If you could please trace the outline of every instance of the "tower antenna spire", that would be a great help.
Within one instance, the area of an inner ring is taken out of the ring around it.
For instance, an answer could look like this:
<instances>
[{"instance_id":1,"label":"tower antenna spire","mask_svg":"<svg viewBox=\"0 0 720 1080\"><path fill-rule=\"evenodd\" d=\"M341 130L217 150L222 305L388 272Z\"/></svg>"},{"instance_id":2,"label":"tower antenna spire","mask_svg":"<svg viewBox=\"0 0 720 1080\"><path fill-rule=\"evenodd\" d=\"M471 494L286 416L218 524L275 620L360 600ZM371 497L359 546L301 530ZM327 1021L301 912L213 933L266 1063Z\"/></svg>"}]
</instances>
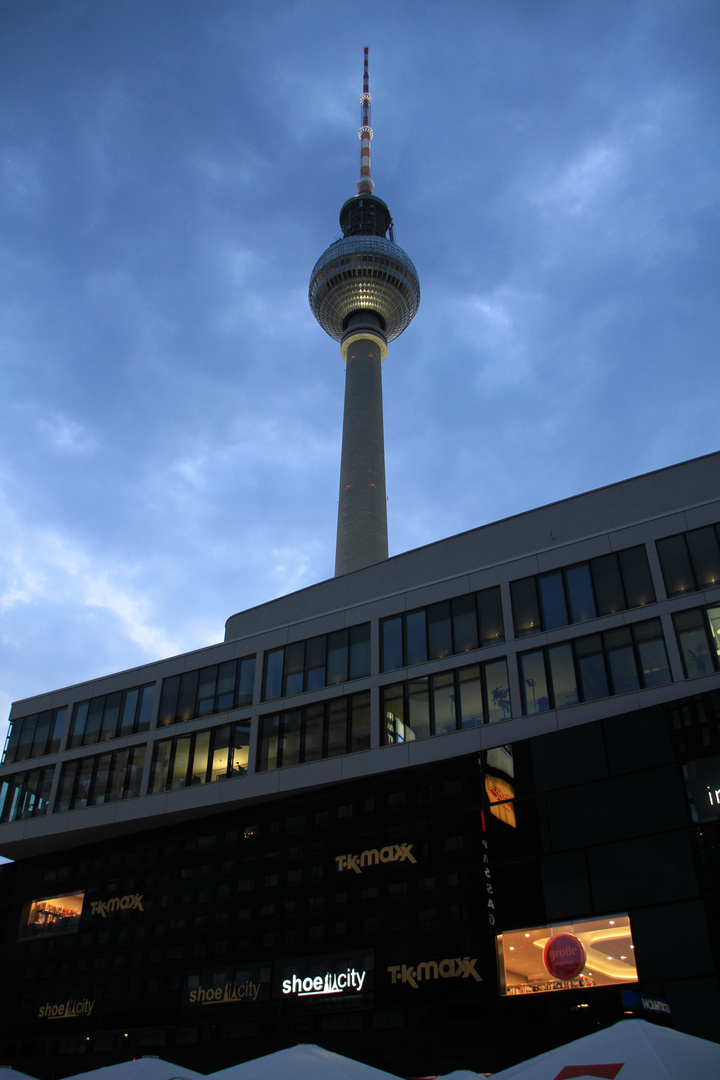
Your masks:
<instances>
[{"instance_id":1,"label":"tower antenna spire","mask_svg":"<svg viewBox=\"0 0 720 1080\"><path fill-rule=\"evenodd\" d=\"M369 50L367 45L364 50L363 92L361 96L361 126L358 132L358 136L361 142L360 178L356 185L358 195L373 194L374 190L374 184L371 178L371 141L373 137L373 131L370 125L371 105L372 98L369 92L368 57Z\"/></svg>"}]
</instances>

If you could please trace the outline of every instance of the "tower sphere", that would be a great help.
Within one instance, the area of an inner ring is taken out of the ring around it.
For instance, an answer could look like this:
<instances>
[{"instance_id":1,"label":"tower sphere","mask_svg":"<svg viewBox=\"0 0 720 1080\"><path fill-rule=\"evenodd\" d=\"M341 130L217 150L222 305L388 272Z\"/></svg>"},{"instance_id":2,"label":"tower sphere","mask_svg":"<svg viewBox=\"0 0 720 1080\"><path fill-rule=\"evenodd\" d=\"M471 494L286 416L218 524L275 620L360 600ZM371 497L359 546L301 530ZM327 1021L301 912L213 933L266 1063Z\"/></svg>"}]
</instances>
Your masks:
<instances>
[{"instance_id":1,"label":"tower sphere","mask_svg":"<svg viewBox=\"0 0 720 1080\"><path fill-rule=\"evenodd\" d=\"M362 194L349 199L341 209L340 216L344 237L330 245L317 262L312 272L309 289L309 303L318 322L333 339L341 341L352 315L370 312L378 316L387 342L397 338L407 327L417 311L420 300L420 288L417 272L408 255L385 234L393 228L388 206L376 196Z\"/></svg>"}]
</instances>

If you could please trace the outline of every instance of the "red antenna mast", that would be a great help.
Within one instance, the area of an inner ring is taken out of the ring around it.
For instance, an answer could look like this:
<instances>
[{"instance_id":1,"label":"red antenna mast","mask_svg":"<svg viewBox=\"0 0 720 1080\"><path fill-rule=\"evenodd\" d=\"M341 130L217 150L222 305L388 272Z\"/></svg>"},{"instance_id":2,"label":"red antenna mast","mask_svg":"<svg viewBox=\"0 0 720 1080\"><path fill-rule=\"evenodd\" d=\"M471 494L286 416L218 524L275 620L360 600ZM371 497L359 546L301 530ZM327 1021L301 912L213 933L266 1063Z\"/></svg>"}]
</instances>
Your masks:
<instances>
[{"instance_id":1,"label":"red antenna mast","mask_svg":"<svg viewBox=\"0 0 720 1080\"><path fill-rule=\"evenodd\" d=\"M361 144L361 158L360 179L357 183L357 195L374 193L374 184L371 178L371 141L373 137L373 133L370 123L370 110L372 98L369 92L368 61L368 48L367 45L364 49L364 62L363 93L361 97L361 126L358 133Z\"/></svg>"}]
</instances>

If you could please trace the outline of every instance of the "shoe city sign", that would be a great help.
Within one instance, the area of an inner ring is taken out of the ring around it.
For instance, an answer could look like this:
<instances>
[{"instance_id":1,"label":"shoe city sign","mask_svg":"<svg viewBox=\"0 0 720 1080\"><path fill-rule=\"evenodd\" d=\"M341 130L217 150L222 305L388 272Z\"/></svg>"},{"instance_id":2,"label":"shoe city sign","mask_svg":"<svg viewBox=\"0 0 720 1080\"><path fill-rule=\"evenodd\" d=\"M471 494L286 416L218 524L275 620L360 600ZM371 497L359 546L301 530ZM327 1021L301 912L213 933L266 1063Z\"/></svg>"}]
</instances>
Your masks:
<instances>
[{"instance_id":1,"label":"shoe city sign","mask_svg":"<svg viewBox=\"0 0 720 1080\"><path fill-rule=\"evenodd\" d=\"M38 1011L38 1019L69 1019L81 1016L88 1017L92 1012L94 1005L94 1001L90 999L75 1000L69 999L64 1003L55 1005L48 1003L41 1006Z\"/></svg>"},{"instance_id":2,"label":"shoe city sign","mask_svg":"<svg viewBox=\"0 0 720 1080\"><path fill-rule=\"evenodd\" d=\"M199 986L189 991L188 998L188 1005L207 1005L237 1003L257 1000L262 984L249 981L239 985L233 982L227 982L221 987L205 987Z\"/></svg>"},{"instance_id":3,"label":"shoe city sign","mask_svg":"<svg viewBox=\"0 0 720 1080\"><path fill-rule=\"evenodd\" d=\"M293 995L298 997L323 996L342 994L361 991L367 975L366 971L359 971L352 968L339 973L327 972L323 975L310 976L302 977L294 974L282 982L282 995Z\"/></svg>"}]
</instances>

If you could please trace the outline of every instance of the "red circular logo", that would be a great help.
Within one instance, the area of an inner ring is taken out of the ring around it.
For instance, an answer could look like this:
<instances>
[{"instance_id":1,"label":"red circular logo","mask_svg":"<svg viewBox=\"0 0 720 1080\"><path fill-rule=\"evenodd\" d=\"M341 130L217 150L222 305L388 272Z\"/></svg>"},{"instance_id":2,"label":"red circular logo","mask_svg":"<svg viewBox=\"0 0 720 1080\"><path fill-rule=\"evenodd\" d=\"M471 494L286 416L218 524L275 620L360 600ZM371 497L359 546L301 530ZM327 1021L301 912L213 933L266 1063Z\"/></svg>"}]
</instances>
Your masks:
<instances>
[{"instance_id":1,"label":"red circular logo","mask_svg":"<svg viewBox=\"0 0 720 1080\"><path fill-rule=\"evenodd\" d=\"M582 943L574 936L568 933L560 933L551 937L544 946L543 953L543 962L546 969L553 976L560 979L571 979L577 976L584 968L586 961L586 955Z\"/></svg>"}]
</instances>

